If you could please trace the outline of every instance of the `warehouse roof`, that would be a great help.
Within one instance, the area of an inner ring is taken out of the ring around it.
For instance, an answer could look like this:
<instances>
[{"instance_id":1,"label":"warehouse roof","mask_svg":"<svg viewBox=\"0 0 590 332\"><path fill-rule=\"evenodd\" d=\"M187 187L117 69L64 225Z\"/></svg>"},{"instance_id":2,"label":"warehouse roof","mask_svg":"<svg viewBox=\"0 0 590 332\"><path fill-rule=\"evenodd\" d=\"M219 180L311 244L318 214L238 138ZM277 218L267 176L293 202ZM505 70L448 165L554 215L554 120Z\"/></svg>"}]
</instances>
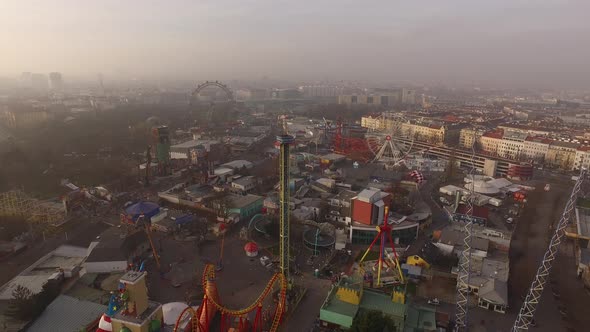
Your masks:
<instances>
[{"instance_id":1,"label":"warehouse roof","mask_svg":"<svg viewBox=\"0 0 590 332\"><path fill-rule=\"evenodd\" d=\"M37 294L41 291L43 287L48 281L48 277L47 273L42 275L20 275L15 277L7 283L3 285L0 289L0 300L9 300L13 298L12 294L14 290L18 286L22 286L27 288L31 290L32 294Z\"/></svg>"},{"instance_id":2,"label":"warehouse roof","mask_svg":"<svg viewBox=\"0 0 590 332\"><path fill-rule=\"evenodd\" d=\"M49 305L27 330L28 332L65 331L76 331L85 330L87 326L100 318L103 313L107 310L107 306L87 301L82 301L66 295L60 295Z\"/></svg>"},{"instance_id":3,"label":"warehouse roof","mask_svg":"<svg viewBox=\"0 0 590 332\"><path fill-rule=\"evenodd\" d=\"M253 167L253 163L249 161L245 160L236 160L220 165L220 167L235 169L240 169L244 167L248 168L252 168Z\"/></svg>"},{"instance_id":4,"label":"warehouse roof","mask_svg":"<svg viewBox=\"0 0 590 332\"><path fill-rule=\"evenodd\" d=\"M507 305L508 303L508 296L507 283L496 279L490 278L478 291L479 297L485 300L496 304Z\"/></svg>"},{"instance_id":5,"label":"warehouse roof","mask_svg":"<svg viewBox=\"0 0 590 332\"><path fill-rule=\"evenodd\" d=\"M196 147L199 145L205 145L203 146L214 144L219 144L219 141L211 140L191 140L184 142L174 145L171 146L171 149L188 149Z\"/></svg>"},{"instance_id":6,"label":"warehouse roof","mask_svg":"<svg viewBox=\"0 0 590 332\"><path fill-rule=\"evenodd\" d=\"M243 208L250 205L259 200L261 200L264 198L261 196L249 194L247 195L233 195L229 196L230 198L230 206L233 208Z\"/></svg>"}]
</instances>

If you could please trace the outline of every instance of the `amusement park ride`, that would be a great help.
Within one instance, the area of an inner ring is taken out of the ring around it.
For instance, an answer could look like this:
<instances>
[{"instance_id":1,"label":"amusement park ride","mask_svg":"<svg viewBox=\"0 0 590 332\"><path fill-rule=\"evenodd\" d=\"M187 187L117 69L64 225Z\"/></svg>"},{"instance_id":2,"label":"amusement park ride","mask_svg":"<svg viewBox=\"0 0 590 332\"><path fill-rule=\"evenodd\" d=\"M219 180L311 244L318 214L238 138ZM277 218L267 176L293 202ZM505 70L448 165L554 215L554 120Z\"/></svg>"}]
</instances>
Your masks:
<instances>
[{"instance_id":1,"label":"amusement park ride","mask_svg":"<svg viewBox=\"0 0 590 332\"><path fill-rule=\"evenodd\" d=\"M373 274L363 270L363 262L378 240L379 240L379 256L372 269L377 273L377 282L373 285L378 288L384 286L381 280L382 274L382 269L386 269L392 271L394 275L395 282L399 284L405 284L405 280L402 272L397 253L391 234L392 230L392 223L388 222L389 207L385 205L384 212L384 220L383 224L376 227L378 232L374 239L365 252L360 261L359 264L363 278L368 279L372 285ZM386 244L388 241L392 250L392 255L386 252Z\"/></svg>"},{"instance_id":2,"label":"amusement park ride","mask_svg":"<svg viewBox=\"0 0 590 332\"><path fill-rule=\"evenodd\" d=\"M174 331L180 331L180 325L190 317L190 330L183 331L200 332L209 331L213 328L212 323L217 311L221 314L220 326L222 331L226 331L237 321L237 327L233 326L239 331L277 331L287 309L287 293L291 283L289 271L289 175L290 145L294 140L293 136L288 135L285 129L284 134L277 136L277 140L280 145L280 271L274 274L262 292L252 304L242 309L230 309L221 304L219 298L215 281L215 266L210 264L205 267L202 279L202 284L204 292L204 296L200 306L196 310L188 306L181 314L176 323ZM274 307L274 314L271 321L269 309L262 310L266 306ZM277 288L277 292L272 291Z\"/></svg>"},{"instance_id":3,"label":"amusement park ride","mask_svg":"<svg viewBox=\"0 0 590 332\"><path fill-rule=\"evenodd\" d=\"M426 152L427 149L419 151L412 151L414 143L414 137L410 133L411 141L409 144L403 144L397 141L395 137L402 135L401 126L405 120L402 116L396 115L385 116L379 121L388 124L379 129L375 129L370 132L366 132L359 127L345 125L339 120L334 130L326 124L326 131L333 131L333 152L345 155L360 162L369 163L373 163L380 162L385 164L387 168L391 168L400 165L408 158L414 155Z\"/></svg>"},{"instance_id":4,"label":"amusement park ride","mask_svg":"<svg viewBox=\"0 0 590 332\"><path fill-rule=\"evenodd\" d=\"M154 244L153 239L151 235L152 231L150 217L146 217L143 213L135 218L128 214L121 214L120 216L122 225L127 226L127 232L130 233L130 226L133 226L140 231L144 231L148 239L152 250L153 256L159 271L161 267L159 255Z\"/></svg>"}]
</instances>

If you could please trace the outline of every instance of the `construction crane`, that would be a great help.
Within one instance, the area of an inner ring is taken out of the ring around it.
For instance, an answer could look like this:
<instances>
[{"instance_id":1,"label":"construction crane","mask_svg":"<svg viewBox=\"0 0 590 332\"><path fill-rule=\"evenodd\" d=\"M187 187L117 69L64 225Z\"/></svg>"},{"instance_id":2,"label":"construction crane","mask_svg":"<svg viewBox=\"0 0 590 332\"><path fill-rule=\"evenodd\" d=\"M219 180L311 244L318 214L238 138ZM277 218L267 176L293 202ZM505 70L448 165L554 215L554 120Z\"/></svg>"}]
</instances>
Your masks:
<instances>
[{"instance_id":1,"label":"construction crane","mask_svg":"<svg viewBox=\"0 0 590 332\"><path fill-rule=\"evenodd\" d=\"M565 207L562 215L555 229L551 239L549 245L541 262L517 317L511 331L516 332L525 331L529 329L533 320L535 312L539 303L550 273L560 245L565 233L565 229L574 210L579 192L581 188L582 183L586 180L587 170L582 168Z\"/></svg>"}]
</instances>

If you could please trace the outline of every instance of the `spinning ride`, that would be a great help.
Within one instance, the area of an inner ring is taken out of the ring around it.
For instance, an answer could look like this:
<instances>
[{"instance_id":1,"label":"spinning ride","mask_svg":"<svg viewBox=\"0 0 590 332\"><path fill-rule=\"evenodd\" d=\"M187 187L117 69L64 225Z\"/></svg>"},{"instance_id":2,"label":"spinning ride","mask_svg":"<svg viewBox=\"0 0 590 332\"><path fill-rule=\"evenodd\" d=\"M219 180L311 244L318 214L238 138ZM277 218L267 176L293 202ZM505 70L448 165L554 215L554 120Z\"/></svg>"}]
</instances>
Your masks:
<instances>
[{"instance_id":1,"label":"spinning ride","mask_svg":"<svg viewBox=\"0 0 590 332\"><path fill-rule=\"evenodd\" d=\"M384 223L376 227L378 232L374 239L365 252L359 263L361 274L364 279L370 279L372 284L372 273L368 273L363 267L363 263L368 254L379 239L379 256L372 269L377 275L377 282L375 287L381 287L385 285L381 282L382 276L382 270L385 269L393 271L395 283L404 284L405 280L402 272L401 267L395 247L391 234L392 230L392 226L388 221L389 208L386 206L384 209ZM392 251L391 254L386 252L386 243L389 242Z\"/></svg>"}]
</instances>

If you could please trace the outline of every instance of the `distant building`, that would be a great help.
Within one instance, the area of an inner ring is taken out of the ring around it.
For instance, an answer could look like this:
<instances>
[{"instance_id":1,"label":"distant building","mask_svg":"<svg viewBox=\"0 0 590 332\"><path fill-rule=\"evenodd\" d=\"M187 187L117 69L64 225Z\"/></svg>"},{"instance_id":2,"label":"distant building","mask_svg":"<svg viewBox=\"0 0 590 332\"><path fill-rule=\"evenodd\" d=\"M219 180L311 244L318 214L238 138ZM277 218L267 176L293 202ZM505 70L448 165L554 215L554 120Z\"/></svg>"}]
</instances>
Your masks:
<instances>
[{"instance_id":1,"label":"distant building","mask_svg":"<svg viewBox=\"0 0 590 332\"><path fill-rule=\"evenodd\" d=\"M271 93L271 98L274 99L297 99L301 97L301 92L297 89L274 89Z\"/></svg>"},{"instance_id":2,"label":"distant building","mask_svg":"<svg viewBox=\"0 0 590 332\"><path fill-rule=\"evenodd\" d=\"M31 109L33 110L19 111L20 112L7 110L0 111L0 123L9 128L21 129L35 128L41 126L54 117L52 114L42 109Z\"/></svg>"},{"instance_id":3,"label":"distant building","mask_svg":"<svg viewBox=\"0 0 590 332\"><path fill-rule=\"evenodd\" d=\"M192 140L170 146L170 158L172 159L189 161L191 164L196 165L202 164L202 162L215 162L221 158L223 148L221 142L214 140L202 140Z\"/></svg>"},{"instance_id":4,"label":"distant building","mask_svg":"<svg viewBox=\"0 0 590 332\"><path fill-rule=\"evenodd\" d=\"M546 136L552 133L552 131L548 129L539 128L525 125L513 124L502 124L497 126L498 129L505 130L509 130L517 132L525 133L531 135L535 135Z\"/></svg>"},{"instance_id":5,"label":"distant building","mask_svg":"<svg viewBox=\"0 0 590 332\"><path fill-rule=\"evenodd\" d=\"M31 76L31 84L33 89L39 92L46 92L48 89L48 80L46 75L37 73L33 73Z\"/></svg>"},{"instance_id":6,"label":"distant building","mask_svg":"<svg viewBox=\"0 0 590 332\"><path fill-rule=\"evenodd\" d=\"M300 86L299 89L303 96L308 98L319 97L337 97L343 94L344 89L341 87L326 85L307 85L305 86Z\"/></svg>"},{"instance_id":7,"label":"distant building","mask_svg":"<svg viewBox=\"0 0 590 332\"><path fill-rule=\"evenodd\" d=\"M49 74L49 81L51 90L56 91L62 91L63 89L63 83L62 74L58 72L53 72Z\"/></svg>"},{"instance_id":8,"label":"distant building","mask_svg":"<svg viewBox=\"0 0 590 332\"><path fill-rule=\"evenodd\" d=\"M401 136L438 145L446 144L444 145L455 145L459 143L461 130L464 126L464 124L453 124L449 125L433 122L419 122L412 120L405 122L401 124Z\"/></svg>"},{"instance_id":9,"label":"distant building","mask_svg":"<svg viewBox=\"0 0 590 332\"><path fill-rule=\"evenodd\" d=\"M421 98L417 98L415 90L403 88L391 92L385 93L365 94L343 95L338 95L338 103L348 105L390 106L409 105L413 105L421 102Z\"/></svg>"},{"instance_id":10,"label":"distant building","mask_svg":"<svg viewBox=\"0 0 590 332\"><path fill-rule=\"evenodd\" d=\"M23 72L20 77L19 80L19 86L22 88L32 88L32 78L31 80L32 73L30 72Z\"/></svg>"}]
</instances>

